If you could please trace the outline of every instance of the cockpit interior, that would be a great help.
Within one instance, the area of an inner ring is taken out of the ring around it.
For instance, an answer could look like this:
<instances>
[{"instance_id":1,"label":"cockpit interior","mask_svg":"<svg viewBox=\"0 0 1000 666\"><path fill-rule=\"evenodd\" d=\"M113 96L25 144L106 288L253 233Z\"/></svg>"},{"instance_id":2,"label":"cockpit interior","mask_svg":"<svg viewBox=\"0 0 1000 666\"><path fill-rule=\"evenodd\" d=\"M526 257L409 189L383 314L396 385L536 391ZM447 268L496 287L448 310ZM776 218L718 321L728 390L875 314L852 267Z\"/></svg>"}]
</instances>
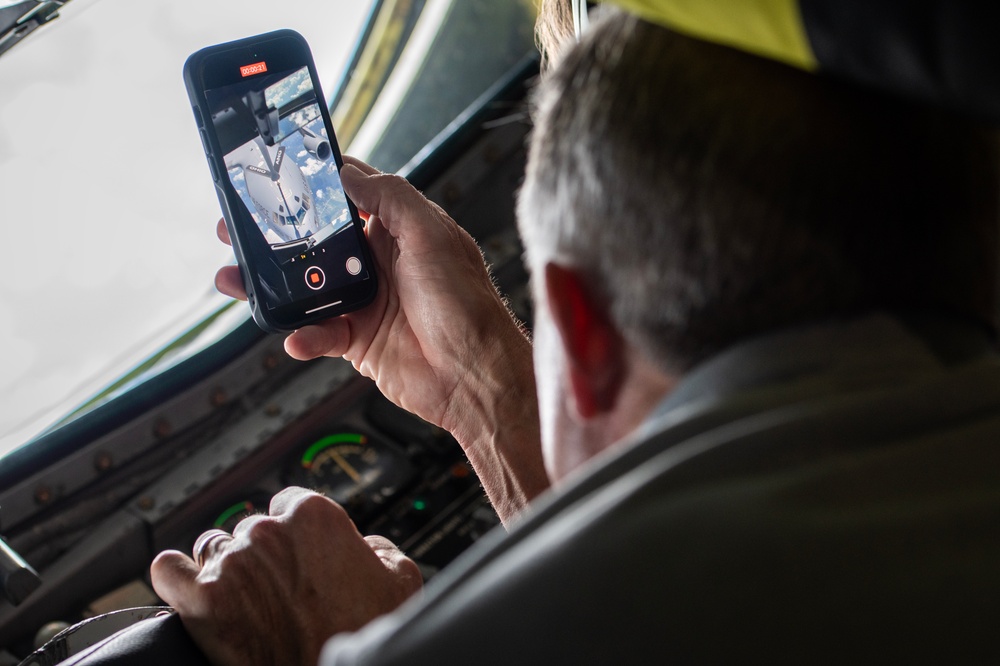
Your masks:
<instances>
[{"instance_id":1,"label":"cockpit interior","mask_svg":"<svg viewBox=\"0 0 1000 666\"><path fill-rule=\"evenodd\" d=\"M345 360L325 358L306 363L291 360L282 348L282 337L263 334L247 316L244 305L226 303L109 382L54 425L16 445L0 461L0 530L12 556L37 572L38 581L25 580L17 569L6 571L8 596L0 602L0 663L16 663L63 627L110 611L159 604L149 584L149 563L158 552L169 547L189 552L197 535L211 526L231 527L243 517L266 508L271 496L289 484L314 488L341 502L363 533L386 535L411 554L428 580L499 522L463 452L448 434L392 405ZM539 66L532 39L533 8L530 2L409 2L375 0L368 11L330 105L344 152L359 151L385 171L398 171L443 207L477 238L499 284L517 315L527 323L531 316L521 250L514 224L514 197L523 172L528 121L524 105L526 91ZM86 18L91 0L57 3L28 1L0 8L0 23L35 25L22 17L62 11L67 33ZM9 54L45 47L50 27L46 26ZM338 6L312 2L317 10L335 20ZM198 154L192 153L193 171L209 184ZM203 226L211 230L218 213L208 207ZM16 66L13 56L0 61L0 70ZM166 75L179 81L181 60ZM15 28L7 40L27 38Z\"/></svg>"},{"instance_id":2,"label":"cockpit interior","mask_svg":"<svg viewBox=\"0 0 1000 666\"><path fill-rule=\"evenodd\" d=\"M266 334L250 319L246 305L214 294L210 280L218 258L232 255L213 238L218 211L181 82L182 59L197 47L284 26L298 29L313 43L339 41L337 53L315 50L340 148L385 172L399 173L474 237L511 312L530 330L534 314L514 211L527 160L531 92L542 66L534 38L534 0L371 0L367 2L245 2L238 0L132 3L121 0L22 0L0 3L0 172L11 241L0 252L0 449L0 666L18 664L62 631L90 618L126 610L115 621L123 628L162 605L150 582L150 563L165 548L190 553L198 536L212 527L229 531L246 516L266 510L271 497L289 485L315 489L342 505L362 533L386 536L415 561L428 581L501 523L467 457L451 435L392 404L345 359L295 361L284 351L283 336ZM910 51L909 25L885 20L887 3L850 3L857 13L848 17L819 1L801 0L811 26L817 60L792 62L921 97L942 96L994 119L1000 116L1000 84L994 71L969 80L940 71ZM142 59L143 41L154 51L179 43L160 71L122 77L122 96L69 89L74 70L113 68L116 58L97 49L118 40L118 60ZM955 71L982 70L983 40L941 40L920 48L955 47ZM760 53L760 34L743 41L718 17L712 38ZM38 215L69 221L65 231L47 229L51 241L35 244ZM796 61L803 49L792 39L772 35L778 60ZM123 269L107 279L81 272L86 264ZM166 115L180 127L176 139L155 129ZM619 1L627 9L655 13L657 2ZM120 129L118 116L139 119L148 131ZM107 346L91 355L84 328ZM898 61L884 58L883 45L898 44ZM592 3L574 2L579 26ZM244 23L227 26L226 14L247 13ZM856 39L852 52L838 47L846 33ZM71 183L93 175L85 190L70 190ZM346 26L335 38L324 37L339 21ZM298 253L298 238L288 237L290 257ZM41 368L39 359L52 355L52 367ZM176 103L166 108L153 91Z\"/></svg>"}]
</instances>

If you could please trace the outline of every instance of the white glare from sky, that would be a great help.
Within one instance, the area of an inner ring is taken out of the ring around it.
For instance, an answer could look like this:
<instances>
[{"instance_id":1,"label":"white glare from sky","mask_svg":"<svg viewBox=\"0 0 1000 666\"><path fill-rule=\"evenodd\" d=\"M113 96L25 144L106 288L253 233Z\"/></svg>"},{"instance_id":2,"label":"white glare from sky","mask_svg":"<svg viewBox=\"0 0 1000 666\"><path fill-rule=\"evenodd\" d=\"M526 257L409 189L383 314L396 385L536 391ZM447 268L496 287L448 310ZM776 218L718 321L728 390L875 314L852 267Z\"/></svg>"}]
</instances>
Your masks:
<instances>
[{"instance_id":1,"label":"white glare from sky","mask_svg":"<svg viewBox=\"0 0 1000 666\"><path fill-rule=\"evenodd\" d=\"M41 29L0 58L0 208L5 240L0 245L0 456L14 448L223 302L212 286L216 268L231 261L231 252L215 239L215 223L221 214L180 75L185 58L200 47L281 28L297 29L310 42L327 97L339 80L371 3L355 0L308 1L304 0L72 0L54 23Z\"/></svg>"}]
</instances>

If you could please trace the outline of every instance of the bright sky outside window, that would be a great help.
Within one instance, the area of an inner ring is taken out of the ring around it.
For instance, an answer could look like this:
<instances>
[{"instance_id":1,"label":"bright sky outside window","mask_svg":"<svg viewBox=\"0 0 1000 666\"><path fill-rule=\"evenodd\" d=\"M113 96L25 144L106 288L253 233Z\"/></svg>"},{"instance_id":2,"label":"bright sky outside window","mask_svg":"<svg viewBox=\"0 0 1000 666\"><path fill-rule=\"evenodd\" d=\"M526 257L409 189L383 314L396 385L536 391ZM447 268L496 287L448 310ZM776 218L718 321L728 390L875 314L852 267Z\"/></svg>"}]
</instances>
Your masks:
<instances>
[{"instance_id":1,"label":"bright sky outside window","mask_svg":"<svg viewBox=\"0 0 1000 666\"><path fill-rule=\"evenodd\" d=\"M215 223L220 213L181 79L181 67L188 54L206 45L284 27L299 30L311 44L326 94L331 95L369 10L369 2L292 0L278 4L265 0L145 0L140 7L125 0L73 0L58 19L10 50L0 61L0 167L7 241L0 250L0 455L14 447L226 301L213 288L214 270L232 256L214 237Z\"/></svg>"}]
</instances>

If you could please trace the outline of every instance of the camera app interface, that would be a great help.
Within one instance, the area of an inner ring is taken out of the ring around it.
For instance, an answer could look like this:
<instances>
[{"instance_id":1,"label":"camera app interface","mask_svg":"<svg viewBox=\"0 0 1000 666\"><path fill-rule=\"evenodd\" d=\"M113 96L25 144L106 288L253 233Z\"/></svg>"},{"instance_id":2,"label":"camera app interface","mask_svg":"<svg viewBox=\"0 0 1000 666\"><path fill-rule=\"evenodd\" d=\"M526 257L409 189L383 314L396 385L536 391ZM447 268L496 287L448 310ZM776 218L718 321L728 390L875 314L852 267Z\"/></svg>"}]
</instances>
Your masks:
<instances>
[{"instance_id":1,"label":"camera app interface","mask_svg":"<svg viewBox=\"0 0 1000 666\"><path fill-rule=\"evenodd\" d=\"M277 308L369 277L327 132L308 68L274 73L267 72L265 62L243 68L245 81L206 92L214 125L222 150L229 180L242 203L242 211L233 211L238 220L256 228L245 251L253 253L263 288L268 291L269 301Z\"/></svg>"}]
</instances>

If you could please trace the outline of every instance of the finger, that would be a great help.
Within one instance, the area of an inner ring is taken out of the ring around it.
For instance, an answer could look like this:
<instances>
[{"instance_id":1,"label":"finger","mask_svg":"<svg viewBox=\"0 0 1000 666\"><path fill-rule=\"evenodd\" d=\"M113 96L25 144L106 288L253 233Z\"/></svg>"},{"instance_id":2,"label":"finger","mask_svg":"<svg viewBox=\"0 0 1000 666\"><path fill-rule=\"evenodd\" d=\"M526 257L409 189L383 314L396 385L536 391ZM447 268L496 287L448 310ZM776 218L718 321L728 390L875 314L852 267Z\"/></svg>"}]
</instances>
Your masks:
<instances>
[{"instance_id":1,"label":"finger","mask_svg":"<svg viewBox=\"0 0 1000 666\"><path fill-rule=\"evenodd\" d=\"M205 564L224 550L233 539L232 535L220 529L211 529L201 534L196 540L192 550L192 559L197 566L204 568Z\"/></svg>"},{"instance_id":2,"label":"finger","mask_svg":"<svg viewBox=\"0 0 1000 666\"><path fill-rule=\"evenodd\" d=\"M296 331L286 338L284 345L287 354L297 360L310 360L325 355L336 357L345 355L350 348L351 339L349 319L342 317L327 320L315 325L304 327Z\"/></svg>"},{"instance_id":3,"label":"finger","mask_svg":"<svg viewBox=\"0 0 1000 666\"><path fill-rule=\"evenodd\" d=\"M406 557L393 542L384 537L376 535L365 536L364 539L376 554L377 554L383 559L390 559L394 560L400 557Z\"/></svg>"},{"instance_id":4,"label":"finger","mask_svg":"<svg viewBox=\"0 0 1000 666\"><path fill-rule=\"evenodd\" d=\"M422 586L423 578L419 568L414 561L405 555L395 544L384 537L372 535L364 537L365 540L382 562L384 566L395 574L411 593Z\"/></svg>"},{"instance_id":5,"label":"finger","mask_svg":"<svg viewBox=\"0 0 1000 666\"><path fill-rule=\"evenodd\" d=\"M234 539L243 539L246 534L251 531L254 525L261 521L270 519L268 515L260 514L255 514L246 517L237 523L232 532Z\"/></svg>"},{"instance_id":6,"label":"finger","mask_svg":"<svg viewBox=\"0 0 1000 666\"><path fill-rule=\"evenodd\" d=\"M377 217L394 238L401 239L411 225L401 224L404 220L411 220L420 215L431 214L436 218L441 211L431 203L404 178L390 174L381 174L367 175L359 169L349 165L342 170L342 181L345 192L355 203L358 207Z\"/></svg>"},{"instance_id":7,"label":"finger","mask_svg":"<svg viewBox=\"0 0 1000 666\"><path fill-rule=\"evenodd\" d=\"M195 584L199 569L191 559L182 553L174 550L168 550L160 553L153 561L150 569L151 581L155 592L162 600L182 613L190 609L191 592Z\"/></svg>"},{"instance_id":8,"label":"finger","mask_svg":"<svg viewBox=\"0 0 1000 666\"><path fill-rule=\"evenodd\" d=\"M215 279L215 285L218 291L227 296L241 300L248 300L239 269L237 266L225 266L217 271Z\"/></svg>"},{"instance_id":9,"label":"finger","mask_svg":"<svg viewBox=\"0 0 1000 666\"><path fill-rule=\"evenodd\" d=\"M269 507L269 516L279 516L286 515L292 511L296 505L306 497L319 494L313 491L300 487L292 486L284 489L272 497Z\"/></svg>"},{"instance_id":10,"label":"finger","mask_svg":"<svg viewBox=\"0 0 1000 666\"><path fill-rule=\"evenodd\" d=\"M370 218L374 212L366 204L358 199L355 195L362 187L365 180L374 175L359 167L350 162L345 157L345 163L340 173L342 186L347 197L353 201L360 211Z\"/></svg>"},{"instance_id":11,"label":"finger","mask_svg":"<svg viewBox=\"0 0 1000 666\"><path fill-rule=\"evenodd\" d=\"M383 174L369 173L351 164L345 164L344 168L340 170L340 179L346 193L358 207L373 215L380 215L379 210L383 193L378 187L373 187L372 181L381 178Z\"/></svg>"},{"instance_id":12,"label":"finger","mask_svg":"<svg viewBox=\"0 0 1000 666\"><path fill-rule=\"evenodd\" d=\"M231 246L232 244L231 239L229 235L228 229L223 218L220 218L217 224L216 230L218 238L224 243Z\"/></svg>"},{"instance_id":13,"label":"finger","mask_svg":"<svg viewBox=\"0 0 1000 666\"><path fill-rule=\"evenodd\" d=\"M355 157L348 155L343 156L344 163L356 167L367 175L373 175L381 173L379 170L374 167Z\"/></svg>"}]
</instances>

